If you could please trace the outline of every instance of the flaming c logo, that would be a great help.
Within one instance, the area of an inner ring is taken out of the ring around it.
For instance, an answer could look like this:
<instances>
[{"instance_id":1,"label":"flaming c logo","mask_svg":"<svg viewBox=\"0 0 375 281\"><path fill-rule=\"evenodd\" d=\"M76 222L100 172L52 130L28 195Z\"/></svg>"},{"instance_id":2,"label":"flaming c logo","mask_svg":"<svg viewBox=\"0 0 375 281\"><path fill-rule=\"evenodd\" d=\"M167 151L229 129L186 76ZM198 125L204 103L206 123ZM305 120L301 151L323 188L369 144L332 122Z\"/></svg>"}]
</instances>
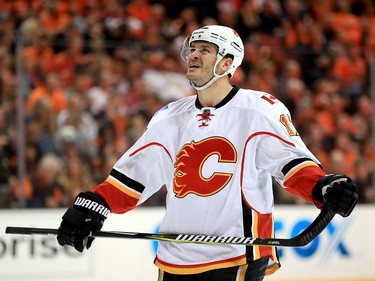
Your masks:
<instances>
[{"instance_id":1,"label":"flaming c logo","mask_svg":"<svg viewBox=\"0 0 375 281\"><path fill-rule=\"evenodd\" d=\"M201 196L209 196L214 194L223 189L232 177L232 174L220 172L213 172L211 176L207 178L204 177L202 173L203 165L210 156L217 155L219 163L235 163L237 158L237 154L233 145L226 139L218 137L213 137L197 142L192 142L189 144L184 145L178 154L175 164L174 183L174 193L178 198L182 198L191 193Z\"/></svg>"}]
</instances>

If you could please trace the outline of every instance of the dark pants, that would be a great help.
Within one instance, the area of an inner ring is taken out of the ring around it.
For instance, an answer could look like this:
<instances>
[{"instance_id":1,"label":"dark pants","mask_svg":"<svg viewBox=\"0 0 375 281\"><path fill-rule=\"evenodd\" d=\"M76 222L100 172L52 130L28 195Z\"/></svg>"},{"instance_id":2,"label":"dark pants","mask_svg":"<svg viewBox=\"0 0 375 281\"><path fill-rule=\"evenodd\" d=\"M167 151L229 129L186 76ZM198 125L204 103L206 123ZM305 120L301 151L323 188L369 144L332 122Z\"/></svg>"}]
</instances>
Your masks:
<instances>
[{"instance_id":1,"label":"dark pants","mask_svg":"<svg viewBox=\"0 0 375 281\"><path fill-rule=\"evenodd\" d=\"M249 262L247 265L213 270L197 274L181 275L164 272L159 271L159 281L262 281L264 278L266 270L268 263L269 257L264 257L264 258L254 261Z\"/></svg>"}]
</instances>

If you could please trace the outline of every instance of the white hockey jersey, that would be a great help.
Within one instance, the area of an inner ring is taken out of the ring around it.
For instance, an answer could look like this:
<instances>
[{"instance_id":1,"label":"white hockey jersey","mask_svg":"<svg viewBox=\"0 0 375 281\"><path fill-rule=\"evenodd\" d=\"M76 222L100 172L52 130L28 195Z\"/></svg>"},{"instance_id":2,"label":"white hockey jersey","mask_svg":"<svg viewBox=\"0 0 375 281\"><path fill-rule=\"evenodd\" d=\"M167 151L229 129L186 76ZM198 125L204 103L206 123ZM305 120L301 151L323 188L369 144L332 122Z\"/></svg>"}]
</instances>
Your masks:
<instances>
[{"instance_id":1,"label":"white hockey jersey","mask_svg":"<svg viewBox=\"0 0 375 281\"><path fill-rule=\"evenodd\" d=\"M93 190L105 198L113 213L122 213L138 206L144 202L164 185L167 187L166 213L160 227L160 232L167 233L216 235L226 236L274 237L272 176L283 187L312 203L311 191L318 179L324 175L317 160L302 141L292 123L290 113L282 103L268 93L234 88L225 99L214 108L202 108L196 96L190 96L169 104L154 115L142 137L118 160L106 181ZM270 273L279 267L276 250L272 247L249 247L234 245L206 245L183 243L160 242L155 262L158 267L167 272L185 274L197 273L212 269L246 264L247 261L270 255Z\"/></svg>"}]
</instances>

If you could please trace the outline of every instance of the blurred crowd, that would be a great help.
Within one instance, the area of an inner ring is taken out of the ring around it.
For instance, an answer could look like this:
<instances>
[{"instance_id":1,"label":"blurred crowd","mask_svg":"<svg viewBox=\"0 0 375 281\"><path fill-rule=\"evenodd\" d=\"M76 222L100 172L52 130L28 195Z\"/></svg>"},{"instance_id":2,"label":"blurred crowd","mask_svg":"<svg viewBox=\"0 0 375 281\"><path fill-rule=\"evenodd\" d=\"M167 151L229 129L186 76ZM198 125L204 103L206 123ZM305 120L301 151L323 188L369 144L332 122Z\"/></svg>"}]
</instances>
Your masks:
<instances>
[{"instance_id":1,"label":"blurred crowd","mask_svg":"<svg viewBox=\"0 0 375 281\"><path fill-rule=\"evenodd\" d=\"M1 0L0 8L0 208L28 207L61 207L70 205L78 192L91 189L107 176L116 160L137 140L155 111L169 102L194 93L185 77L185 66L179 56L180 45L192 30L207 24L220 24L232 27L239 33L245 43L245 59L232 80L236 86L269 92L286 104L290 111L295 125L306 144L319 159L327 173L345 173L354 179L360 190L360 203L375 202L375 188L372 183L374 158L371 140L372 104L370 92L369 64L375 53L375 3L369 0L195 0L189 1L163 0ZM24 181L19 179L17 165L21 160L16 148L21 139L24 143L25 173ZM276 203L302 203L281 189L275 186ZM162 191L144 205L160 205L164 203L164 195ZM24 133L20 130L16 112L23 108ZM22 107L17 103L19 96L23 98Z\"/></svg>"}]
</instances>

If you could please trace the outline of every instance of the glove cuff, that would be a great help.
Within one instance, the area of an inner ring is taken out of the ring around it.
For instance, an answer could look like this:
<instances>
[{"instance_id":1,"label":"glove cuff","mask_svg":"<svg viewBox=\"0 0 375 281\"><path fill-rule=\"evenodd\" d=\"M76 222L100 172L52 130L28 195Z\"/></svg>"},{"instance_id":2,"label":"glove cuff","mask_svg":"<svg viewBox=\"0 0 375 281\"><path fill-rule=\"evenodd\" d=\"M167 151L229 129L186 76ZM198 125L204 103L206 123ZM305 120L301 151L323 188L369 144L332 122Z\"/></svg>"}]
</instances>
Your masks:
<instances>
[{"instance_id":1,"label":"glove cuff","mask_svg":"<svg viewBox=\"0 0 375 281\"><path fill-rule=\"evenodd\" d=\"M110 212L110 209L108 205L102 197L97 194L93 192L82 192L77 195L74 202L73 207L74 208L86 214L99 217L104 220L107 218Z\"/></svg>"},{"instance_id":2,"label":"glove cuff","mask_svg":"<svg viewBox=\"0 0 375 281\"><path fill-rule=\"evenodd\" d=\"M324 176L318 180L318 181L312 191L312 196L314 203L316 206L320 206L323 204L325 204L325 201L324 196L326 192L326 190L331 183L332 179L336 176L341 176L341 174L331 174Z\"/></svg>"},{"instance_id":3,"label":"glove cuff","mask_svg":"<svg viewBox=\"0 0 375 281\"><path fill-rule=\"evenodd\" d=\"M312 191L312 197L315 205L318 206L319 206L325 203L322 190L324 186L326 186L328 179L327 181L327 176L323 176L325 177L320 178L314 187Z\"/></svg>"}]
</instances>

